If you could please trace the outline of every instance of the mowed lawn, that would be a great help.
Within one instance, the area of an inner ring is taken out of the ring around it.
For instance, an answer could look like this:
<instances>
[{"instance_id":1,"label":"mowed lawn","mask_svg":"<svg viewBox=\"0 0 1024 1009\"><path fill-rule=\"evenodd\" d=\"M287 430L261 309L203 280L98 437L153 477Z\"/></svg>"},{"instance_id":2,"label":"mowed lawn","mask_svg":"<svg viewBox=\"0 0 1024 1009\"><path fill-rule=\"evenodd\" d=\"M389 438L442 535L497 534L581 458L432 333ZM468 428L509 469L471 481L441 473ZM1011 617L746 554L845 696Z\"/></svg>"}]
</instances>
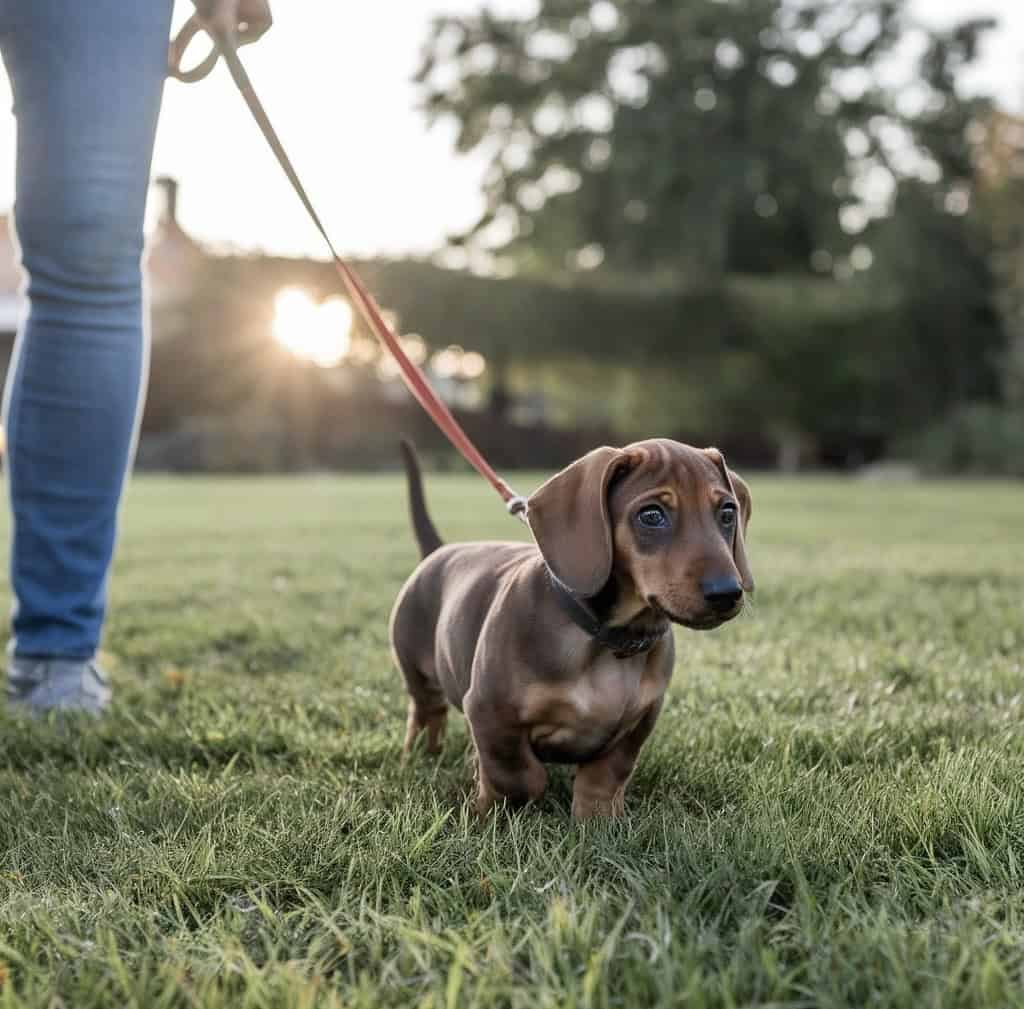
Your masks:
<instances>
[{"instance_id":1,"label":"mowed lawn","mask_svg":"<svg viewBox=\"0 0 1024 1009\"><path fill-rule=\"evenodd\" d=\"M255 480L137 479L126 510L106 649L118 692L113 715L96 725L40 726L0 714L0 1006L125 1007L551 1007L1004 1007L1024 1004L1024 485L788 480L752 475L755 510L748 540L759 585L753 614L708 635L679 631L679 663L665 711L640 761L622 821L575 826L569 819L570 772L559 771L539 806L479 822L469 810L473 768L465 725L456 717L441 759L400 760L405 694L389 657L386 624L391 601L416 560L400 479L390 476ZM447 538L523 537L481 482L469 477L429 477L431 510Z\"/></svg>"}]
</instances>

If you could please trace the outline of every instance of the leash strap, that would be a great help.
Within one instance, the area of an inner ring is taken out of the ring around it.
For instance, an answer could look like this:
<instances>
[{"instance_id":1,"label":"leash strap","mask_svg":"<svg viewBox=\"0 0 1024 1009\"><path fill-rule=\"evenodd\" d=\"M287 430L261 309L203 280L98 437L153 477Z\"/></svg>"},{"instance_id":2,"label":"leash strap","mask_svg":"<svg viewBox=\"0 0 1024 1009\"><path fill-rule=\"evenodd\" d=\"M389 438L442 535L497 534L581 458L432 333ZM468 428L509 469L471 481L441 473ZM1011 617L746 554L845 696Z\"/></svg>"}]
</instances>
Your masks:
<instances>
[{"instance_id":1,"label":"leash strap","mask_svg":"<svg viewBox=\"0 0 1024 1009\"><path fill-rule=\"evenodd\" d=\"M505 503L509 512L527 524L526 499L516 493L498 475L473 443L447 406L431 387L423 371L406 354L397 336L384 318L375 300L355 272L338 253L262 104L241 61L233 38L215 37L216 49L192 71L181 71L180 62L188 43L200 28L198 20L193 15L172 44L170 54L170 73L179 79L191 82L206 76L216 63L218 53L223 57L234 82L265 139L314 225L324 240L345 289L368 327L396 360L406 386L442 432L459 452L496 491Z\"/></svg>"}]
</instances>

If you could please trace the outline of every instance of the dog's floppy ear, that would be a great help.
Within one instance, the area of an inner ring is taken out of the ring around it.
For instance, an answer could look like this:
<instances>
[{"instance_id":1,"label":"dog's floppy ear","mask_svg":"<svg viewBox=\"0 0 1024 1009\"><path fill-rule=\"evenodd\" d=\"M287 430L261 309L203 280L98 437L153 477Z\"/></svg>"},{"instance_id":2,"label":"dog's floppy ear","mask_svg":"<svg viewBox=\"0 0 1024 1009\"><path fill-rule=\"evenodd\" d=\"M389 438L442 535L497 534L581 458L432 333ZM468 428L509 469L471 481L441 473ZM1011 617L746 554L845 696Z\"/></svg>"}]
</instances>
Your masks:
<instances>
[{"instance_id":1,"label":"dog's floppy ear","mask_svg":"<svg viewBox=\"0 0 1024 1009\"><path fill-rule=\"evenodd\" d=\"M527 513L532 532L543 557L554 576L575 594L584 598L595 596L609 580L613 561L613 542L608 503L609 484L615 472L627 459L627 453L611 447L601 447L590 452L548 480L529 498Z\"/></svg>"},{"instance_id":2,"label":"dog's floppy ear","mask_svg":"<svg viewBox=\"0 0 1024 1009\"><path fill-rule=\"evenodd\" d=\"M753 591L755 586L745 547L745 537L752 510L752 501L749 489L745 481L727 467L723 455L718 449L710 448L703 450L722 473L731 492L738 502L740 513L740 522L735 531L733 542L733 555L743 589L747 592Z\"/></svg>"}]
</instances>

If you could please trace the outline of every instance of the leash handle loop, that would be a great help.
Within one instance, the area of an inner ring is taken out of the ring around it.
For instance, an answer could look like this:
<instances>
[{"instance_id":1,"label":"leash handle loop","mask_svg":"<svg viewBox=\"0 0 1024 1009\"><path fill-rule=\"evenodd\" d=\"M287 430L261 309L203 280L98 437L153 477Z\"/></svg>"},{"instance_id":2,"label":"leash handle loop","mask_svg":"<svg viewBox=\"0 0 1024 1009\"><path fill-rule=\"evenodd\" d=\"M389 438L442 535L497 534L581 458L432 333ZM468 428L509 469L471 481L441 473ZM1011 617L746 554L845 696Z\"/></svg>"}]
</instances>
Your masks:
<instances>
[{"instance_id":1,"label":"leash handle loop","mask_svg":"<svg viewBox=\"0 0 1024 1009\"><path fill-rule=\"evenodd\" d=\"M212 38L212 45L210 50L202 60L193 67L185 69L182 65L186 51L196 35L206 30L198 15L192 14L169 44L168 61L168 75L184 83L196 83L206 78L215 67L222 53L234 48L250 44L256 38L248 38L243 34L228 41L223 39Z\"/></svg>"},{"instance_id":2,"label":"leash handle loop","mask_svg":"<svg viewBox=\"0 0 1024 1009\"><path fill-rule=\"evenodd\" d=\"M183 81L200 80L211 71L219 56L223 56L233 81L285 175L330 252L336 270L348 294L367 326L395 359L407 388L458 451L495 490L506 504L509 512L528 525L526 499L516 494L498 475L479 451L446 405L430 385L422 369L409 358L395 333L384 318L375 300L356 273L338 253L269 118L238 55L236 39L220 36L214 38L215 47L202 63L190 71L183 71L180 66L185 48L203 26L192 16L171 44L169 64L171 74Z\"/></svg>"}]
</instances>

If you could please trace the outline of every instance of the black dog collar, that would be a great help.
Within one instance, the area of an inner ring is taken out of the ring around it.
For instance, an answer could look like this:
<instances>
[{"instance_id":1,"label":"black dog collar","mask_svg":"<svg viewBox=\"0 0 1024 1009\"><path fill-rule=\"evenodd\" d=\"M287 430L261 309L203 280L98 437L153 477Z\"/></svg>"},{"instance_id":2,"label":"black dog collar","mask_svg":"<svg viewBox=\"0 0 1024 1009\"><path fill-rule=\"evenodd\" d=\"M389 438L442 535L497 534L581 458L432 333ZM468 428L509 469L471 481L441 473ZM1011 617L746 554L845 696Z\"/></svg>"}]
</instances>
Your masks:
<instances>
[{"instance_id":1,"label":"black dog collar","mask_svg":"<svg viewBox=\"0 0 1024 1009\"><path fill-rule=\"evenodd\" d=\"M639 630L628 625L617 627L609 626L602 622L588 606L580 600L549 570L549 578L559 604L574 623L620 659L632 657L650 650L662 639L668 628L666 624L657 630Z\"/></svg>"}]
</instances>

